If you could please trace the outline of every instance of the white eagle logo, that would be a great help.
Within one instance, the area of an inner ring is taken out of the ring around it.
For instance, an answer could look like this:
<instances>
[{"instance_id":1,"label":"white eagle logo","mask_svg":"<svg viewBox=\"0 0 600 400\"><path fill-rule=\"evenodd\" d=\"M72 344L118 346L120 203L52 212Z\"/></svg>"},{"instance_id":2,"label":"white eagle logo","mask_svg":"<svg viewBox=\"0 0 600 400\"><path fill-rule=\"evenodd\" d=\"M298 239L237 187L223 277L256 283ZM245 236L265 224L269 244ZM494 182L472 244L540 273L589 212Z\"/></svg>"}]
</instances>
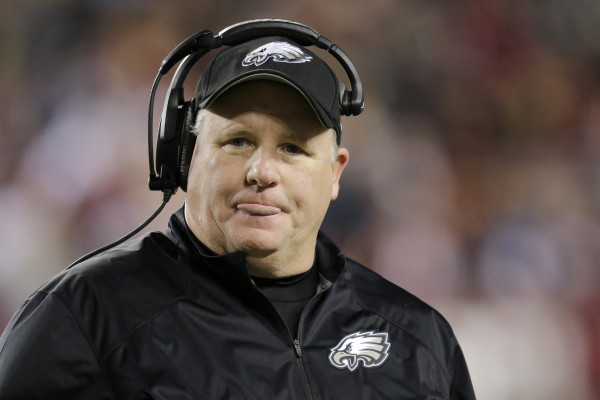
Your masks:
<instances>
[{"instance_id":1,"label":"white eagle logo","mask_svg":"<svg viewBox=\"0 0 600 400\"><path fill-rule=\"evenodd\" d=\"M264 45L254 50L247 54L242 63L243 66L248 66L252 65L259 66L263 64L270 59L276 62L295 63L302 63L311 61L312 57L306 54L298 47L286 42L275 41Z\"/></svg>"},{"instance_id":2,"label":"white eagle logo","mask_svg":"<svg viewBox=\"0 0 600 400\"><path fill-rule=\"evenodd\" d=\"M347 368L351 371L355 371L362 362L363 367L370 368L377 367L383 364L387 358L390 345L387 333L380 333L371 331L369 332L357 332L344 337L339 344L330 350L329 361L335 367L340 369Z\"/></svg>"}]
</instances>

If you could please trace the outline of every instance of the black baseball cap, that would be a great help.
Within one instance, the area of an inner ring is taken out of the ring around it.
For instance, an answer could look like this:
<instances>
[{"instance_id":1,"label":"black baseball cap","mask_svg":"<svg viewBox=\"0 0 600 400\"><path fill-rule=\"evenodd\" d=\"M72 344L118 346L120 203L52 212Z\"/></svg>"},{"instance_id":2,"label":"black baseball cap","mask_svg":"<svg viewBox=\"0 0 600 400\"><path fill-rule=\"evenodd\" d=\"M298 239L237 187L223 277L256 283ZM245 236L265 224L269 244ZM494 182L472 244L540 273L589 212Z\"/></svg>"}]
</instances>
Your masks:
<instances>
[{"instance_id":1,"label":"black baseball cap","mask_svg":"<svg viewBox=\"0 0 600 400\"><path fill-rule=\"evenodd\" d=\"M208 66L198 83L196 90L196 103L197 109L207 108L216 98L234 85L250 80L262 79L279 81L292 87L302 94L312 107L322 124L327 128L335 129L338 145L341 137L340 104L340 84L335 74L325 62L309 50L286 38L273 36L256 39L226 48L217 54Z\"/></svg>"}]
</instances>

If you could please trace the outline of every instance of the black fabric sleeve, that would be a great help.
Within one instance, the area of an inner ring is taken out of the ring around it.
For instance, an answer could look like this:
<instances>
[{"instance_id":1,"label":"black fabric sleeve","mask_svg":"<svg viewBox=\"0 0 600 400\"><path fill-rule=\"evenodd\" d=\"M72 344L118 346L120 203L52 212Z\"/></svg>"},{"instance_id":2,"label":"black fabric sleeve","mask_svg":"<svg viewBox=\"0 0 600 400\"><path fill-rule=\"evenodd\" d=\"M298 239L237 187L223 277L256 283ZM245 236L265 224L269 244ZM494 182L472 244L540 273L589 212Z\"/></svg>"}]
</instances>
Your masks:
<instances>
[{"instance_id":1,"label":"black fabric sleeve","mask_svg":"<svg viewBox=\"0 0 600 400\"><path fill-rule=\"evenodd\" d=\"M0 400L68 399L104 400L112 398L109 385L92 349L84 333L66 305L55 295L38 292L28 299L10 321L0 340Z\"/></svg>"},{"instance_id":2,"label":"black fabric sleeve","mask_svg":"<svg viewBox=\"0 0 600 400\"><path fill-rule=\"evenodd\" d=\"M455 351L454 370L454 378L452 384L450 396L450 400L474 400L476 399L470 376L464 355L459 345L457 346Z\"/></svg>"}]
</instances>

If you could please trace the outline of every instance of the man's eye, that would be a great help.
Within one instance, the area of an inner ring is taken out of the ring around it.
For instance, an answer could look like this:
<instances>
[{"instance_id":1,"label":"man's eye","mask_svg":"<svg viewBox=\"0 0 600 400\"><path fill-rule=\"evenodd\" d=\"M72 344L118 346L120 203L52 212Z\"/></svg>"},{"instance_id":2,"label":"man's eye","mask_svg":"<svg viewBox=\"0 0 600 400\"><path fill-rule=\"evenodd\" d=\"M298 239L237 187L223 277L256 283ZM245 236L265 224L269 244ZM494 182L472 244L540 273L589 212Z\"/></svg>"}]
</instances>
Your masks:
<instances>
[{"instance_id":1,"label":"man's eye","mask_svg":"<svg viewBox=\"0 0 600 400\"><path fill-rule=\"evenodd\" d=\"M293 154L297 154L302 153L302 149L299 146L291 144L287 144L286 146L285 144L284 150L288 153Z\"/></svg>"},{"instance_id":2,"label":"man's eye","mask_svg":"<svg viewBox=\"0 0 600 400\"><path fill-rule=\"evenodd\" d=\"M247 144L247 140L242 138L235 138L229 141L230 144L235 147L242 147L246 145Z\"/></svg>"}]
</instances>

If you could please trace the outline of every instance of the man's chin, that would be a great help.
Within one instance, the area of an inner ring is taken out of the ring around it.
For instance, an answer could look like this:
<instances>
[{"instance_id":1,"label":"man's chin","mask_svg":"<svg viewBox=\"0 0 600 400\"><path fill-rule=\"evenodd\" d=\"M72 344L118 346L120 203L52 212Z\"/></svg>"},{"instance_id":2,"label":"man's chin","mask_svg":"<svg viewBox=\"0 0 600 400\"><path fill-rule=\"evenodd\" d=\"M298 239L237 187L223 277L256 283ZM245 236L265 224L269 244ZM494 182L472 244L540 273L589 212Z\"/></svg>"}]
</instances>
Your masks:
<instances>
[{"instance_id":1,"label":"man's chin","mask_svg":"<svg viewBox=\"0 0 600 400\"><path fill-rule=\"evenodd\" d=\"M270 256L274 254L279 250L279 246L271 243L260 241L253 241L251 242L246 242L239 245L238 249L246 253L248 257L261 258Z\"/></svg>"},{"instance_id":2,"label":"man's chin","mask_svg":"<svg viewBox=\"0 0 600 400\"><path fill-rule=\"evenodd\" d=\"M236 250L241 250L248 254L248 256L257 257L266 257L275 253L281 248L283 235L279 233L255 229L252 229L251 232L238 232L237 239L232 243Z\"/></svg>"},{"instance_id":3,"label":"man's chin","mask_svg":"<svg viewBox=\"0 0 600 400\"><path fill-rule=\"evenodd\" d=\"M247 223L247 221L230 221L234 224L229 224L224 228L230 233L225 235L229 237L230 244L237 250L245 251L249 255L266 256L278 251L282 247L289 232L289 227L279 221L275 225L274 221L265 222L264 224Z\"/></svg>"}]
</instances>

